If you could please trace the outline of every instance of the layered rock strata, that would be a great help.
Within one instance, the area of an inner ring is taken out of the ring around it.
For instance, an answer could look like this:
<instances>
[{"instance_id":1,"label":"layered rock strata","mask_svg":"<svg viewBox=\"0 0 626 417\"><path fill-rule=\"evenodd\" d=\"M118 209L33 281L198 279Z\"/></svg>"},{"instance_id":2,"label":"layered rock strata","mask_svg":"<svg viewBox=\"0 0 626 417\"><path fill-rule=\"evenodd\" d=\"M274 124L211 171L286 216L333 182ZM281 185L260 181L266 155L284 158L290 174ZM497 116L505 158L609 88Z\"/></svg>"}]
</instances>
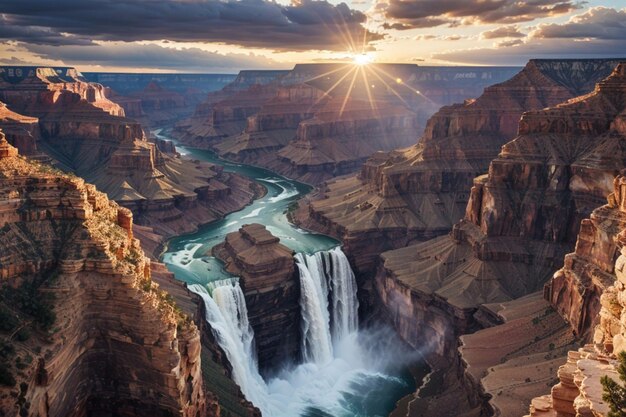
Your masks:
<instances>
[{"instance_id":1,"label":"layered rock strata","mask_svg":"<svg viewBox=\"0 0 626 417\"><path fill-rule=\"evenodd\" d=\"M118 114L124 114L120 106L106 99L106 92L101 85L85 82L74 69L61 75L51 68L22 68L21 77L4 72L0 81L0 99L6 100L10 108L38 118L40 137L36 147L51 157L57 166L85 178L118 202L134 211L137 223L154 228L158 234L168 236L194 230L198 225L212 221L249 203L259 190L254 188L253 183L237 175L223 173L219 167L197 161L184 160L178 155L167 155L145 138L141 125Z\"/></svg>"},{"instance_id":2,"label":"layered rock strata","mask_svg":"<svg viewBox=\"0 0 626 417\"><path fill-rule=\"evenodd\" d=\"M479 177L472 189L464 220L454 226L451 234L384 254L385 266L381 279L405 284L413 291L419 292L427 299L438 299L448 311L447 315L460 322L453 329L462 333L478 323L474 314L480 304L511 300L541 289L546 281L561 264L565 253L573 248L580 222L613 190L613 176L626 164L626 156L620 144L624 137L618 126L626 105L626 65L619 65L607 79L599 83L593 93L552 108L525 113L520 122L519 137L503 146L500 156L491 163L488 175ZM407 264L396 263L402 257L413 260Z\"/></svg>"},{"instance_id":3,"label":"layered rock strata","mask_svg":"<svg viewBox=\"0 0 626 417\"><path fill-rule=\"evenodd\" d=\"M213 248L213 254L225 263L225 269L230 273L241 278L240 282L246 301L250 323L254 331L260 370L269 370L289 360L295 362L299 359L300 343L300 309L299 304L300 290L293 257L293 251L279 243L279 239L266 230L265 226L258 224L249 224L226 236L225 242Z\"/></svg>"},{"instance_id":4,"label":"layered rock strata","mask_svg":"<svg viewBox=\"0 0 626 417\"><path fill-rule=\"evenodd\" d=\"M569 352L566 363L559 368L557 373L558 383L552 386L551 393L532 399L529 416L604 416L608 414L608 404L602 399L603 389L600 383L601 377L607 375L618 382L616 353L626 350L626 323L623 319L626 305L624 300L626 277L624 266L626 262L626 225L623 221L623 216L626 212L626 178L620 176L615 179L613 192L608 199L608 205L594 211L596 222L600 213L605 214L605 233L590 233L594 216L588 221L583 221L575 253L569 255L564 268L555 275L554 282L565 275L576 278L578 282L569 285L580 285L578 297L571 297L572 304L559 303L556 307L565 308L574 330L579 332L582 324L594 324L592 343L578 350ZM576 320L576 313L582 313L583 319ZM562 292L571 294L574 288L568 288ZM584 295L583 288L589 288L589 295ZM546 288L554 290L553 283ZM579 263L587 266L576 268Z\"/></svg>"},{"instance_id":5,"label":"layered rock strata","mask_svg":"<svg viewBox=\"0 0 626 417\"><path fill-rule=\"evenodd\" d=\"M589 86L609 75L617 62L613 60L550 61L533 60L518 74L510 80L487 88L479 98L443 108L428 121L424 134L416 146L388 153L376 153L365 163L359 175L335 180L322 187L310 203L301 207L294 219L302 225L341 238L358 273L374 271L378 253L447 233L458 220L463 217L474 178L486 171L491 160L496 157L502 145L515 136L521 114L525 111L553 106L593 87ZM573 81L564 82L564 73L570 74Z\"/></svg>"},{"instance_id":6,"label":"layered rock strata","mask_svg":"<svg viewBox=\"0 0 626 417\"><path fill-rule=\"evenodd\" d=\"M0 275L2 282L3 358L2 410L11 415L70 416L102 414L159 416L172 415L189 416L208 415L200 362L200 335L196 327L151 279L150 263L133 237L131 212L108 200L106 196L80 179L59 174L42 165L35 165L19 157L16 149L0 138L1 245ZM13 375L14 381L4 379L8 374Z\"/></svg>"},{"instance_id":7,"label":"layered rock strata","mask_svg":"<svg viewBox=\"0 0 626 417\"><path fill-rule=\"evenodd\" d=\"M38 118L21 115L9 109L4 103L0 102L0 126L3 130L9 143L21 150L23 154L33 158L41 155L37 148L37 143L40 134L39 129Z\"/></svg>"},{"instance_id":8,"label":"layered rock strata","mask_svg":"<svg viewBox=\"0 0 626 417\"><path fill-rule=\"evenodd\" d=\"M265 165L283 174L311 184L316 184L333 177L356 171L369 156L378 150L388 150L414 142L417 125L416 115L404 107L384 102L372 102L352 99L332 98L311 119L303 121L299 124L295 138L277 152L276 159L269 161Z\"/></svg>"},{"instance_id":9,"label":"layered rock strata","mask_svg":"<svg viewBox=\"0 0 626 417\"><path fill-rule=\"evenodd\" d=\"M209 93L206 99L197 105L193 115L189 118L178 122L173 133L178 139L188 145L199 148L207 149L222 139L241 134L245 128L247 123L246 118L258 112L264 102L273 98L277 87L273 82L286 71L240 71L236 79L219 91Z\"/></svg>"},{"instance_id":10,"label":"layered rock strata","mask_svg":"<svg viewBox=\"0 0 626 417\"><path fill-rule=\"evenodd\" d=\"M215 149L223 156L229 159L260 165L266 165L274 159L277 152L295 138L298 127L302 121L313 118L316 112L328 100L323 91L305 84L278 88L274 97L265 102L257 113L247 118L246 127L241 134L229 137L215 145Z\"/></svg>"}]
</instances>

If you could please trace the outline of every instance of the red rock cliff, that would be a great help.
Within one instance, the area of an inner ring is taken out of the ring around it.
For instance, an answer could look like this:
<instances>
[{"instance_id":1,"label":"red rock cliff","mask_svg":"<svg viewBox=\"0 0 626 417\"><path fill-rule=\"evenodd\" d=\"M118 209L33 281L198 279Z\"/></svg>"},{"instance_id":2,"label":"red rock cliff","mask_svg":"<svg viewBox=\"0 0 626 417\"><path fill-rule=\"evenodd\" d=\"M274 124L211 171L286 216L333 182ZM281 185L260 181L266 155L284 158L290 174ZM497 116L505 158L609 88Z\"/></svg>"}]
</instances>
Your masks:
<instances>
[{"instance_id":1,"label":"red rock cliff","mask_svg":"<svg viewBox=\"0 0 626 417\"><path fill-rule=\"evenodd\" d=\"M101 414L160 416L170 415L189 416L208 415L200 364L200 337L196 327L151 280L150 262L144 255L132 233L132 214L80 179L59 174L42 165L35 165L19 157L16 150L2 138L0 142L0 212L1 236L0 279L2 287L3 345L8 353L2 359L3 375L14 374L12 384L18 387L16 396L2 395L2 409L11 415L74 416ZM2 386L0 390L6 394L13 389Z\"/></svg>"}]
</instances>

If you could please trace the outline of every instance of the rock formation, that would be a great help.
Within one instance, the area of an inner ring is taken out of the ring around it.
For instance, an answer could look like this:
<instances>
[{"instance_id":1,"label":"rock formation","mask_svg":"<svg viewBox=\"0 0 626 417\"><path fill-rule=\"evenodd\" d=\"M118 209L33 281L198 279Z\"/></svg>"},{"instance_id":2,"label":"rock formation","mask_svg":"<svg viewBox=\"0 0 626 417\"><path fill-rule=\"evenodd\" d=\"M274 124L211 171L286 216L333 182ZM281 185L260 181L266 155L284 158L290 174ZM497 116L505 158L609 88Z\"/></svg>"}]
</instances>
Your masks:
<instances>
[{"instance_id":1,"label":"rock formation","mask_svg":"<svg viewBox=\"0 0 626 417\"><path fill-rule=\"evenodd\" d=\"M0 102L0 126L3 130L9 143L21 150L23 154L32 157L41 155L37 148L37 142L39 138L39 130L38 119L34 117L25 116L17 113L9 109L4 103Z\"/></svg>"},{"instance_id":2,"label":"rock formation","mask_svg":"<svg viewBox=\"0 0 626 417\"><path fill-rule=\"evenodd\" d=\"M463 217L473 179L486 171L491 160L496 157L502 145L515 136L521 114L525 111L553 106L590 89L593 84L610 74L617 62L610 60L553 61L533 60L518 74L508 81L487 88L479 98L443 108L428 121L424 134L416 146L388 153L376 153L365 163L359 175L332 181L320 189L316 198L296 213L295 220L304 226L341 238L357 270L362 273L374 271L378 254L386 250L403 247L410 243L431 238L448 232L454 223ZM563 77L564 73L570 74L571 78Z\"/></svg>"},{"instance_id":3,"label":"rock formation","mask_svg":"<svg viewBox=\"0 0 626 417\"><path fill-rule=\"evenodd\" d=\"M530 408L530 416L571 416L586 415L593 416L608 415L608 407L602 398L601 376L607 375L618 381L615 353L626 350L626 323L622 317L626 306L624 299L626 276L624 269L626 262L626 216L626 178L620 175L614 180L614 192L608 196L608 204L594 211L590 219L586 219L582 222L575 252L567 256L565 268L556 273L552 281L547 287L547 294L553 296L558 293L555 287L562 284L561 297L551 299L570 322L573 330L579 333L593 330L593 338L586 338L593 343L568 353L567 362L558 369L558 383L553 386L550 394L533 399ZM590 294L585 294L585 288Z\"/></svg>"},{"instance_id":4,"label":"rock formation","mask_svg":"<svg viewBox=\"0 0 626 417\"><path fill-rule=\"evenodd\" d=\"M240 277L240 284L245 296L249 319L254 331L260 370L272 369L290 359L295 363L299 359L300 341L300 309L299 305L300 289L292 251L279 243L279 239L266 230L265 226L258 224L249 224L226 236L225 242L213 248L213 254L226 263L225 269L230 273Z\"/></svg>"},{"instance_id":5,"label":"rock formation","mask_svg":"<svg viewBox=\"0 0 626 417\"><path fill-rule=\"evenodd\" d=\"M40 137L36 144L38 149L51 157L57 166L85 178L122 205L134 211L137 223L154 228L157 234L168 236L194 230L198 225L212 221L226 213L244 207L258 191L250 181L236 175L223 173L219 167L196 161L183 160L180 156L164 154L155 144L146 140L140 124L123 116L122 108L107 99L102 85L85 82L76 70L68 69L63 75L50 68L18 67L5 70L0 79L0 97L12 110L38 118Z\"/></svg>"},{"instance_id":6,"label":"rock formation","mask_svg":"<svg viewBox=\"0 0 626 417\"><path fill-rule=\"evenodd\" d=\"M278 88L274 97L266 101L254 115L248 117L244 131L240 134L228 137L224 140L215 144L215 149L223 156L229 159L259 165L265 165L276 159L276 153L295 138L298 127L301 122L313 118L316 112L327 100L323 91L305 84Z\"/></svg>"},{"instance_id":7,"label":"rock formation","mask_svg":"<svg viewBox=\"0 0 626 417\"><path fill-rule=\"evenodd\" d=\"M207 414L200 362L200 337L196 327L150 279L150 263L133 237L131 212L108 200L106 196L80 179L59 174L42 165L35 165L17 156L17 150L1 137L0 142L1 245L0 275L2 282L3 346L2 377L11 376L13 381L3 380L2 409L14 415L68 416L104 413L122 415L169 415L192 416ZM16 396L6 395L17 386Z\"/></svg>"},{"instance_id":8,"label":"rock formation","mask_svg":"<svg viewBox=\"0 0 626 417\"><path fill-rule=\"evenodd\" d=\"M270 87L272 83L287 71L254 71L244 70L239 73L235 80L219 91L209 93L206 99L196 106L193 116L177 123L173 133L179 140L191 146L203 149L207 149L221 139L241 134L246 126L246 118L257 112L264 102L274 97L276 86Z\"/></svg>"},{"instance_id":9,"label":"rock formation","mask_svg":"<svg viewBox=\"0 0 626 417\"><path fill-rule=\"evenodd\" d=\"M363 67L347 64L298 64L292 70L266 77L245 77L243 71L236 81L219 92L210 94L208 99L197 107L194 117L178 124L173 134L182 141L194 147L212 148L226 158L257 164L289 176L314 184L332 177L355 171L370 154L378 150L389 150L414 143L418 124L423 122L439 108L439 103L415 88L416 86L449 104L451 98L461 94L468 94L494 77L498 78L510 73L512 69L481 70L466 68L458 69L425 69L409 64L377 64ZM470 89L467 85L469 78L474 80ZM257 83L250 86L250 79Z\"/></svg>"},{"instance_id":10,"label":"rock formation","mask_svg":"<svg viewBox=\"0 0 626 417\"><path fill-rule=\"evenodd\" d=\"M200 302L160 264L154 264L146 257L133 233L133 216L129 210L119 206L82 179L62 174L45 165L26 161L0 134L0 292L1 337L0 374L0 408L6 416L55 416L105 415L136 416L220 416L222 410L241 417L259 417L258 410L245 400L228 375L227 364L222 360L217 346L203 320L201 333L192 320L204 317Z\"/></svg>"},{"instance_id":11,"label":"rock formation","mask_svg":"<svg viewBox=\"0 0 626 417\"><path fill-rule=\"evenodd\" d=\"M373 103L363 100L332 98L322 108L317 111L312 119L303 121L299 124L295 139L278 151L275 159L264 164L266 166L287 176L313 184L358 170L367 157L378 150L388 150L414 142L417 123L415 114L404 107L385 102Z\"/></svg>"},{"instance_id":12,"label":"rock formation","mask_svg":"<svg viewBox=\"0 0 626 417\"><path fill-rule=\"evenodd\" d=\"M525 113L520 122L519 136L504 146L499 157L492 161L488 175L478 177L472 190L464 220L454 226L452 234L383 254L385 268L378 280L402 283L425 300L437 300L442 306L451 328L462 333L476 325L475 309L481 304L508 301L541 289L544 283L561 264L564 254L573 248L581 219L588 216L613 189L612 178L626 162L626 156L620 144L624 138L617 126L626 105L626 65L620 64L607 79L599 83L593 93L552 108ZM443 326L425 319L423 327L436 329ZM400 259L412 259L409 263L398 263ZM446 343L455 344L453 338Z\"/></svg>"}]
</instances>

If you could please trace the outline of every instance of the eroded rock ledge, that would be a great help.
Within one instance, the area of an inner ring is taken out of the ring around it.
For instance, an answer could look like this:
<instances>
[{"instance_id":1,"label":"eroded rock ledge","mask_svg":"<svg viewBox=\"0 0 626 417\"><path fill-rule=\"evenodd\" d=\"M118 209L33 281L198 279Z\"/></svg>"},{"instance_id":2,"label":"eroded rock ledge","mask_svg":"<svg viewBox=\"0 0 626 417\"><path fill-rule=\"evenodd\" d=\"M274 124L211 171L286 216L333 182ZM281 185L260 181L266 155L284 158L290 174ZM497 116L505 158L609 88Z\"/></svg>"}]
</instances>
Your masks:
<instances>
[{"instance_id":1,"label":"eroded rock ledge","mask_svg":"<svg viewBox=\"0 0 626 417\"><path fill-rule=\"evenodd\" d=\"M298 361L300 349L300 309L299 305L300 289L292 250L279 243L279 239L266 230L265 226L258 224L249 224L242 227L236 232L229 233L226 237L225 242L213 248L213 255L225 262L227 271L240 278L240 282L246 301L250 323L254 330L260 370L268 370L288 360Z\"/></svg>"}]
</instances>

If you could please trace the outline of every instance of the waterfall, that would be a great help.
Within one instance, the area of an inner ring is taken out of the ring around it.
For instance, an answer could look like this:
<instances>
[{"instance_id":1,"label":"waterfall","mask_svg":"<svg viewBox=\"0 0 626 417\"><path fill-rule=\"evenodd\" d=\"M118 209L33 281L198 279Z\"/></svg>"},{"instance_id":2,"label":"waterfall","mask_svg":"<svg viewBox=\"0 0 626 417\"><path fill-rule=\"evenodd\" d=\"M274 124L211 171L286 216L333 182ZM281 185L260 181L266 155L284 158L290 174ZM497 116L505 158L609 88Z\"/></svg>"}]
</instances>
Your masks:
<instances>
[{"instance_id":1,"label":"waterfall","mask_svg":"<svg viewBox=\"0 0 626 417\"><path fill-rule=\"evenodd\" d=\"M206 287L199 284L189 284L189 289L200 296L204 301L206 313L206 320L211 326L212 331L218 343L225 353L232 367L232 377L239 386L245 397L263 410L266 400L267 387L258 371L253 331L248 321L248 315L244 295L236 278L216 281L209 283Z\"/></svg>"},{"instance_id":2,"label":"waterfall","mask_svg":"<svg viewBox=\"0 0 626 417\"><path fill-rule=\"evenodd\" d=\"M337 247L329 251L323 251L310 255L298 254L294 255L300 272L301 292L300 304L302 311L302 347L304 359L318 363L325 363L333 358L333 345L337 345L346 337L358 331L358 305L356 280L347 258L340 248ZM329 295L332 302L329 306Z\"/></svg>"},{"instance_id":3,"label":"waterfall","mask_svg":"<svg viewBox=\"0 0 626 417\"><path fill-rule=\"evenodd\" d=\"M348 260L340 247L336 247L328 252L331 262L332 271L330 274L331 278L332 304L332 334L334 343L337 343L347 336L358 330L358 310L357 287L355 277Z\"/></svg>"},{"instance_id":4,"label":"waterfall","mask_svg":"<svg viewBox=\"0 0 626 417\"><path fill-rule=\"evenodd\" d=\"M299 271L301 292L300 301L302 320L302 352L305 362L326 363L333 358L328 309L328 289L321 262L317 258L318 254L312 255L305 255L298 253L295 257Z\"/></svg>"},{"instance_id":5,"label":"waterfall","mask_svg":"<svg viewBox=\"0 0 626 417\"><path fill-rule=\"evenodd\" d=\"M371 358L366 360L357 337L358 328L356 286L355 278L347 259L339 247L309 255L299 253L294 256L300 275L301 295L300 300L302 323L302 348L304 363L292 368L287 368L266 383L259 373L254 343L254 334L249 322L245 299L237 278L214 281L205 285L191 284L188 288L201 297L206 305L206 318L218 343L225 353L232 367L233 380L239 385L245 397L261 410L264 417L298 417L313 405L316 410L324 410L325 415L346 415L344 395L355 395L354 383L382 378L378 371L369 371L365 366L374 362Z\"/></svg>"}]
</instances>

